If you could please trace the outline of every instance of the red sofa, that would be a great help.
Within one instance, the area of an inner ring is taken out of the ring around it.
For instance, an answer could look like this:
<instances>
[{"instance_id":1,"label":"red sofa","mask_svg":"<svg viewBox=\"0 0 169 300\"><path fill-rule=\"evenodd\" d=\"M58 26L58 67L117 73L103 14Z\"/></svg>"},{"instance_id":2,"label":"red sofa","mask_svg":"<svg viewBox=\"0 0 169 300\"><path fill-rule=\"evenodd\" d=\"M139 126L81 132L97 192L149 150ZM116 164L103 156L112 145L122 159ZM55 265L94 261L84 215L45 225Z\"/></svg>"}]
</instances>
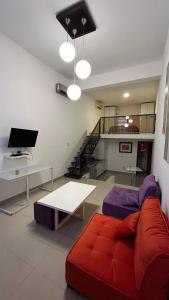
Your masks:
<instances>
[{"instance_id":1,"label":"red sofa","mask_svg":"<svg viewBox=\"0 0 169 300\"><path fill-rule=\"evenodd\" d=\"M160 207L160 202L155 199L147 199L142 206L141 212L131 215L126 218L133 218L135 214L139 214L138 224L135 224L136 229L133 235L118 237L118 229L122 224L123 221L107 216L99 214L95 214L70 251L67 257L66 264L66 281L69 286L82 293L93 300L166 300L169 283L169 226L166 217Z\"/></svg>"}]
</instances>

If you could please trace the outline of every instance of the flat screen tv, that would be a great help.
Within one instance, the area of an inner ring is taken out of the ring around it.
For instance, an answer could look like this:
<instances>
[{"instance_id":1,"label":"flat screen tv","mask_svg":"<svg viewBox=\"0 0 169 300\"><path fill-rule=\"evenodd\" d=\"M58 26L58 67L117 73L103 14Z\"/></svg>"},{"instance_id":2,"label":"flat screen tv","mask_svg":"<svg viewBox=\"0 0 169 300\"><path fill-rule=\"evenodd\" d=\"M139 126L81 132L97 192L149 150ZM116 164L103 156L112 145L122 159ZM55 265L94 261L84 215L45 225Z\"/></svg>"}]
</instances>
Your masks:
<instances>
[{"instance_id":1,"label":"flat screen tv","mask_svg":"<svg viewBox=\"0 0 169 300\"><path fill-rule=\"evenodd\" d=\"M10 136L9 138L8 147L13 148L18 148L25 147L23 148L30 147L35 147L36 142L38 133L38 131L25 129L13 128L11 128Z\"/></svg>"}]
</instances>

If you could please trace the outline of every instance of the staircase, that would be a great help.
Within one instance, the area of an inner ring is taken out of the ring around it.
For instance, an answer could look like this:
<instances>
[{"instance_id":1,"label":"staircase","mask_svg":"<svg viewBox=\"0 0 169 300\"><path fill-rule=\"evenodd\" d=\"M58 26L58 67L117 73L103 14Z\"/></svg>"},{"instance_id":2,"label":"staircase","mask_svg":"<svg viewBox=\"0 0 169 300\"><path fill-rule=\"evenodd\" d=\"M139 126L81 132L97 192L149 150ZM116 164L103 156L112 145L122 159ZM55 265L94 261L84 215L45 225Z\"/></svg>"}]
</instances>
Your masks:
<instances>
[{"instance_id":1,"label":"staircase","mask_svg":"<svg viewBox=\"0 0 169 300\"><path fill-rule=\"evenodd\" d=\"M99 120L94 129L90 135L86 137L82 145L79 150L79 151L72 162L70 167L68 169L68 173L65 174L66 177L77 179L80 179L84 173L87 169L90 164L91 164L93 160L92 155L100 139L100 130L101 120Z\"/></svg>"}]
</instances>

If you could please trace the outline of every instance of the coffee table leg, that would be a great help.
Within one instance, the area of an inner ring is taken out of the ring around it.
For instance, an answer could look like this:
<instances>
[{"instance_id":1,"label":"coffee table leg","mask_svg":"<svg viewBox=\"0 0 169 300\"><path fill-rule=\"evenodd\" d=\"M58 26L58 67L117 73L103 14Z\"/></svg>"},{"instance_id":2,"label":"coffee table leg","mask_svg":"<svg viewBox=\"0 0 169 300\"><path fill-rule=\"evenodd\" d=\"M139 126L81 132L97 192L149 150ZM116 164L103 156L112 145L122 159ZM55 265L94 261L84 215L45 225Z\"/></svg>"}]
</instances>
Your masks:
<instances>
[{"instance_id":1,"label":"coffee table leg","mask_svg":"<svg viewBox=\"0 0 169 300\"><path fill-rule=\"evenodd\" d=\"M81 220L85 220L85 203L84 201L81 205L73 215L75 217L80 219Z\"/></svg>"},{"instance_id":2,"label":"coffee table leg","mask_svg":"<svg viewBox=\"0 0 169 300\"><path fill-rule=\"evenodd\" d=\"M64 213L62 212L57 211L59 210L55 210L55 230L56 230L63 226L64 224L72 215L68 214L65 213L65 216L62 216L62 218L59 217L60 212L62 214ZM83 202L81 206L78 210L78 213L74 213L73 216L74 216L81 219L81 220L85 220L85 202Z\"/></svg>"},{"instance_id":3,"label":"coffee table leg","mask_svg":"<svg viewBox=\"0 0 169 300\"><path fill-rule=\"evenodd\" d=\"M57 210L55 210L55 230L57 230L64 225L64 223L72 216L69 214L65 214L65 216L64 217L60 219L59 214L59 213L63 213L61 212L60 212Z\"/></svg>"}]
</instances>

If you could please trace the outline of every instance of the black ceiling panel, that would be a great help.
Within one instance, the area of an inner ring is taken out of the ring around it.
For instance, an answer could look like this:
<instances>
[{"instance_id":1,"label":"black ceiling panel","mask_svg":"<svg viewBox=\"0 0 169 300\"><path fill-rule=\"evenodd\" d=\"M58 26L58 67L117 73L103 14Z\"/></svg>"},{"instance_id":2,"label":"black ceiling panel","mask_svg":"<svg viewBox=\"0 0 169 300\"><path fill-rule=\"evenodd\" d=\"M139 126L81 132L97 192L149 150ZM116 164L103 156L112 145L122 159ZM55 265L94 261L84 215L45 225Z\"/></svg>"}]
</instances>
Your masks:
<instances>
[{"instance_id":1,"label":"black ceiling panel","mask_svg":"<svg viewBox=\"0 0 169 300\"><path fill-rule=\"evenodd\" d=\"M84 27L84 35L85 35L96 30L96 25L94 21L87 5L85 1L82 1L78 2L57 13L56 16L57 20L59 21L66 31L67 31L67 26L65 22L66 17L67 18L70 18L71 21L68 27L68 33L71 37L74 40L73 29L77 29L77 33L75 38L77 38L81 36L83 36L83 26L81 20L82 18L86 18L87 22Z\"/></svg>"}]
</instances>

